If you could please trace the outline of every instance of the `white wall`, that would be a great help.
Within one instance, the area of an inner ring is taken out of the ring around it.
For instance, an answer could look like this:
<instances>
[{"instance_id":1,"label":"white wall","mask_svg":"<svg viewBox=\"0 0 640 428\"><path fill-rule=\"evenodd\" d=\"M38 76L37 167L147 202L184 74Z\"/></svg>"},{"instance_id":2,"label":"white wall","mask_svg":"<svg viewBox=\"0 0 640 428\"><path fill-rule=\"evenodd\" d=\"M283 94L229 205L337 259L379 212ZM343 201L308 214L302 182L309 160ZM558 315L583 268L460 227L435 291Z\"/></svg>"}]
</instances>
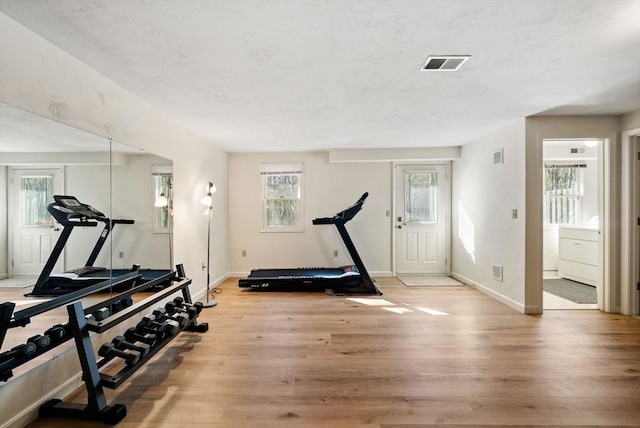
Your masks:
<instances>
[{"instance_id":1,"label":"white wall","mask_svg":"<svg viewBox=\"0 0 640 428\"><path fill-rule=\"evenodd\" d=\"M329 267L353 264L334 226L312 226L312 219L318 217L329 217L354 203L365 191L370 193L363 210L346 226L368 271L374 275L391 275L391 218L387 216L387 211L391 212L391 166L389 162L371 163L329 163L327 153L305 152L306 153L231 154L229 158L230 208L229 230L230 244L230 262L232 275L246 275L251 269L262 268ZM302 162L304 170L304 233L279 233L261 232L261 181L259 173L259 163L281 163L285 162ZM242 250L247 250L247 257L241 257ZM333 257L333 250L338 250L339 257Z\"/></svg>"},{"instance_id":2,"label":"white wall","mask_svg":"<svg viewBox=\"0 0 640 428\"><path fill-rule=\"evenodd\" d=\"M195 297L202 296L206 285L206 273L200 267L207 254L207 218L202 215L203 208L200 203L206 182L211 181L218 187L215 202L213 226L211 279L216 280L223 278L229 270L227 255L227 153L204 141L156 109L95 71L4 15L0 13L0 102L91 132L172 160L174 164L175 244L175 260L184 262L187 275L193 279L191 290ZM13 382L28 381L28 373L10 381L12 388L0 383L0 413L5 421L20 425L36 415L38 402L44 401L53 391L43 387L39 399L10 393L21 389ZM69 379L64 370L48 373L50 385L65 385ZM77 357L70 353L62 358L69 367L77 367Z\"/></svg>"},{"instance_id":3,"label":"white wall","mask_svg":"<svg viewBox=\"0 0 640 428\"><path fill-rule=\"evenodd\" d=\"M8 231L7 208L8 204L7 199L7 167L0 165L0 280L8 277Z\"/></svg>"},{"instance_id":4,"label":"white wall","mask_svg":"<svg viewBox=\"0 0 640 428\"><path fill-rule=\"evenodd\" d=\"M104 267L129 268L134 264L140 264L142 268L165 269L170 268L168 238L167 233L154 233L153 182L151 176L152 165L171 164L169 160L153 155L128 155L126 165L108 166L88 166L73 165L65 167L65 194L76 196L80 201L91 205L113 219L130 219L135 221L134 225L120 224L115 226L94 265ZM65 269L73 269L83 266L94 246L103 227L102 223L95 228L75 228L65 248ZM110 184L114 191L109 192Z\"/></svg>"},{"instance_id":5,"label":"white wall","mask_svg":"<svg viewBox=\"0 0 640 428\"><path fill-rule=\"evenodd\" d=\"M524 166L525 160L524 143L525 131L523 119L493 134L464 145L459 159L453 162L452 173L452 275L478 288L519 311L526 312L524 296L524 253L525 241L524 222L525 216L524 191L525 175ZM503 282L492 279L492 263L503 267ZM493 165L493 152L499 149L504 149L504 164ZM517 209L518 219L512 219L512 209Z\"/></svg>"}]
</instances>

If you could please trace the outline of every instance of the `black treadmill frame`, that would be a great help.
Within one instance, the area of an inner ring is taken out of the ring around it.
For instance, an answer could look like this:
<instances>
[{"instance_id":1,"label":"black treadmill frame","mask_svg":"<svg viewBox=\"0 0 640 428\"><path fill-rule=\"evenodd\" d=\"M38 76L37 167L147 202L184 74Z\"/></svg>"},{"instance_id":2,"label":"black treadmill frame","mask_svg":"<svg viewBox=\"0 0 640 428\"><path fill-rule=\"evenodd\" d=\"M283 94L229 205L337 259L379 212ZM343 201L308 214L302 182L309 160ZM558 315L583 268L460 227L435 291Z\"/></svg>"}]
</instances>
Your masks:
<instances>
[{"instance_id":1,"label":"black treadmill frame","mask_svg":"<svg viewBox=\"0 0 640 428\"><path fill-rule=\"evenodd\" d=\"M110 275L87 279L77 280L61 277L51 280L51 273L61 254L75 226L86 227L96 227L100 221L105 224L84 267L92 267L108 236L116 224L134 224L134 220L124 219L110 219L101 212L90 206L80 203L74 196L60 195L53 195L54 202L47 206L48 212L64 227L31 292L24 296L58 296L73 292L79 289L85 288L109 279L117 279ZM146 280L144 273L150 269L141 269L137 264L130 269L114 269L121 271L127 271L122 274L127 275L131 272L138 272L137 279L124 284L121 288L126 289L138 282ZM76 211L59 209L64 199L73 199L86 208ZM162 275L171 271L169 270L154 270Z\"/></svg>"},{"instance_id":2,"label":"black treadmill frame","mask_svg":"<svg viewBox=\"0 0 640 428\"><path fill-rule=\"evenodd\" d=\"M383 295L370 276L345 226L362 208L369 192L365 192L354 204L332 217L317 218L312 221L313 225L333 224L337 229L356 267L358 274L344 277L328 278L314 278L308 274L314 268L302 268L293 270L299 271L301 275L283 276L259 276L243 278L239 281L239 287L262 291L275 291L279 290L294 291L314 291L318 287L323 287L326 294L335 295ZM261 270L257 269L251 272L259 274ZM295 284L301 284L306 287L298 288ZM268 273L269 269L261 271Z\"/></svg>"}]
</instances>

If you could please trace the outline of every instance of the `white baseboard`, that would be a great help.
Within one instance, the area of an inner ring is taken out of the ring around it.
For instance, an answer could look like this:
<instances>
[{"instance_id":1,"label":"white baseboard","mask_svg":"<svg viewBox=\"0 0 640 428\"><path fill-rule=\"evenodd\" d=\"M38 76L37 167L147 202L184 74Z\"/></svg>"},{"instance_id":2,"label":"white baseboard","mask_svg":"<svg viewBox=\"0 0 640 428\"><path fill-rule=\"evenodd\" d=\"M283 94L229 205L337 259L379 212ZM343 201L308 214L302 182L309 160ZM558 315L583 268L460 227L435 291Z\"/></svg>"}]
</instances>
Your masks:
<instances>
[{"instance_id":1,"label":"white baseboard","mask_svg":"<svg viewBox=\"0 0 640 428\"><path fill-rule=\"evenodd\" d=\"M82 374L78 373L67 380L53 390L42 392L46 393L36 401L28 404L22 403L24 406L21 411L13 415L4 415L9 418L1 424L0 428L21 428L26 426L31 422L37 419L40 406L53 398L62 398L66 397L85 385L82 381ZM22 374L17 378L10 381L17 383L14 385L10 385L9 389L14 392L19 396L20 387L25 384L30 385L33 383L33 377L40 375L47 375L46 367L37 367L30 372ZM61 358L74 359L68 354L72 353L75 348L66 351L56 358ZM3 388L8 387L6 383Z\"/></svg>"},{"instance_id":2,"label":"white baseboard","mask_svg":"<svg viewBox=\"0 0 640 428\"><path fill-rule=\"evenodd\" d=\"M228 275L228 277L235 278L242 278L246 277L251 273L249 272L229 272Z\"/></svg>"},{"instance_id":3,"label":"white baseboard","mask_svg":"<svg viewBox=\"0 0 640 428\"><path fill-rule=\"evenodd\" d=\"M519 312L526 314L534 314L538 313L537 308L532 307L528 307L488 287L474 281L464 276L452 271L451 276L456 279L464 283L472 286L482 292L506 305Z\"/></svg>"},{"instance_id":4,"label":"white baseboard","mask_svg":"<svg viewBox=\"0 0 640 428\"><path fill-rule=\"evenodd\" d=\"M370 271L369 273L371 277L393 277L393 273L390 271Z\"/></svg>"},{"instance_id":5,"label":"white baseboard","mask_svg":"<svg viewBox=\"0 0 640 428\"><path fill-rule=\"evenodd\" d=\"M228 279L230 275L231 274L227 273L212 281L209 286L211 290L215 288L221 284L227 279ZM194 302L200 300L201 298L206 297L206 292L207 292L206 288L203 288L199 290L192 294L192 299Z\"/></svg>"}]
</instances>

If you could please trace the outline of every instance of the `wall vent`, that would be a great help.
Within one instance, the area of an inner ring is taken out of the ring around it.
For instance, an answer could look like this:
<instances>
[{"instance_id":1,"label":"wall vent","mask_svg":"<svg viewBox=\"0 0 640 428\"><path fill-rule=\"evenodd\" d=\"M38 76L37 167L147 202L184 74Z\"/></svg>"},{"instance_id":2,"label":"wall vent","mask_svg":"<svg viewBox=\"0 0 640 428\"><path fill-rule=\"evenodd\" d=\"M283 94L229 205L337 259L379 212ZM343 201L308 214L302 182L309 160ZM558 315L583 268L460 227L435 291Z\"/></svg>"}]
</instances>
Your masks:
<instances>
[{"instance_id":1,"label":"wall vent","mask_svg":"<svg viewBox=\"0 0 640 428\"><path fill-rule=\"evenodd\" d=\"M498 149L493 152L493 163L494 165L499 164L503 164L504 162L504 150L502 149Z\"/></svg>"},{"instance_id":2,"label":"wall vent","mask_svg":"<svg viewBox=\"0 0 640 428\"><path fill-rule=\"evenodd\" d=\"M429 56L421 68L422 71L455 71L459 69L470 57L470 55L439 55L435 56Z\"/></svg>"},{"instance_id":3,"label":"wall vent","mask_svg":"<svg viewBox=\"0 0 640 428\"><path fill-rule=\"evenodd\" d=\"M500 265L492 264L492 279L502 282L503 280L503 267Z\"/></svg>"}]
</instances>

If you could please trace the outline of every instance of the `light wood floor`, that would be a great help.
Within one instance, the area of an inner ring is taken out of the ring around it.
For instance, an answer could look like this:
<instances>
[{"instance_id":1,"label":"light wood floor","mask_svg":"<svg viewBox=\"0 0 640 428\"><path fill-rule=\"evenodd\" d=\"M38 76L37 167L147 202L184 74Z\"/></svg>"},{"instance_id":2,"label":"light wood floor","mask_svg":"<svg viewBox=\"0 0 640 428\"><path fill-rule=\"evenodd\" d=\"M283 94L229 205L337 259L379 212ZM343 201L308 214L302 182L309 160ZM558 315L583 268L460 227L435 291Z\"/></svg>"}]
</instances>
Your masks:
<instances>
[{"instance_id":1,"label":"light wood floor","mask_svg":"<svg viewBox=\"0 0 640 428\"><path fill-rule=\"evenodd\" d=\"M640 426L640 319L603 313L596 310L574 311L553 310L541 316L525 316L469 287L433 288L407 288L391 277L377 279L384 296L352 299L315 293L260 293L241 291L233 278L224 283L216 297L219 306L204 310L199 319L210 323L209 333L182 333L118 390L107 392L109 403L126 404L128 415L118 427L384 427L558 425L585 426ZM101 424L56 419L35 421L29 427L105 426ZM84 401L85 392L81 389L64 401Z\"/></svg>"}]
</instances>

